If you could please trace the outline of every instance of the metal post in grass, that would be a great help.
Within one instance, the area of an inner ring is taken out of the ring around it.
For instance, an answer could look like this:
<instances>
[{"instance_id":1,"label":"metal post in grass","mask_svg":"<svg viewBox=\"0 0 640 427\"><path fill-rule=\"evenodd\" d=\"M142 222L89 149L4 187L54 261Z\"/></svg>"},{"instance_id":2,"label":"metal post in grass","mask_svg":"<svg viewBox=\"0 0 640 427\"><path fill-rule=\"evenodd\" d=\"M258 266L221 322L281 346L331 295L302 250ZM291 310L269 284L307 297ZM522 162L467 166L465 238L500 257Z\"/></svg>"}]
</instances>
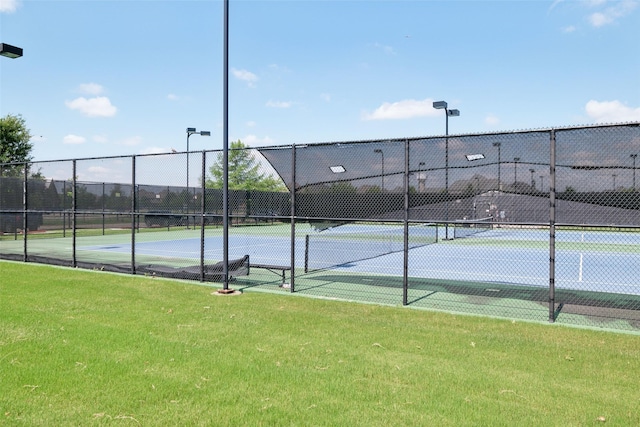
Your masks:
<instances>
[{"instance_id":1,"label":"metal post in grass","mask_svg":"<svg viewBox=\"0 0 640 427\"><path fill-rule=\"evenodd\" d=\"M290 277L290 291L292 294L295 290L295 229L296 197L295 199L296 191L296 147L294 143L292 146L292 182L290 204L291 202L291 241L290 245L291 251L290 256L291 270Z\"/></svg>"},{"instance_id":2,"label":"metal post in grass","mask_svg":"<svg viewBox=\"0 0 640 427\"><path fill-rule=\"evenodd\" d=\"M135 193L134 189L136 184L136 157L134 154L132 157L132 171L131 186L131 270L132 274L136 274L135 248L135 222L136 200Z\"/></svg>"},{"instance_id":3,"label":"metal post in grass","mask_svg":"<svg viewBox=\"0 0 640 427\"><path fill-rule=\"evenodd\" d=\"M201 175L203 178L201 181L201 189L202 191L200 207L200 212L201 216L200 227L201 232L200 237L200 281L204 282L205 279L204 274L204 269L205 233L205 220L206 198L206 179L204 178L206 175L206 152L204 149L202 152Z\"/></svg>"},{"instance_id":4,"label":"metal post in grass","mask_svg":"<svg viewBox=\"0 0 640 427\"><path fill-rule=\"evenodd\" d=\"M102 234L104 237L105 233L105 184L106 183L102 182L102 198L101 202L102 208Z\"/></svg>"},{"instance_id":5,"label":"metal post in grass","mask_svg":"<svg viewBox=\"0 0 640 427\"><path fill-rule=\"evenodd\" d=\"M550 151L549 202L549 226L550 233L549 240L549 322L555 322L556 317L555 302L555 224L556 216L555 195L556 177L555 173L556 151L556 139L555 130L552 129L550 133Z\"/></svg>"},{"instance_id":6,"label":"metal post in grass","mask_svg":"<svg viewBox=\"0 0 640 427\"><path fill-rule=\"evenodd\" d=\"M229 0L224 0L224 35L223 58L223 288L222 293L231 293L229 289L229 273L228 269L229 253L229 218L228 155L229 146L228 139L228 123L229 119L228 108L228 85L229 55Z\"/></svg>"},{"instance_id":7,"label":"metal post in grass","mask_svg":"<svg viewBox=\"0 0 640 427\"><path fill-rule=\"evenodd\" d=\"M75 267L77 266L77 212L77 160L73 160L72 165L72 195L71 218L72 244L72 266Z\"/></svg>"},{"instance_id":8,"label":"metal post in grass","mask_svg":"<svg viewBox=\"0 0 640 427\"><path fill-rule=\"evenodd\" d=\"M404 183L404 214L403 223L404 227L403 240L404 245L403 250L403 305L408 305L408 265L409 261L408 257L409 243L409 183L410 169L409 165L410 153L409 141L408 138L405 142L405 160Z\"/></svg>"},{"instance_id":9,"label":"metal post in grass","mask_svg":"<svg viewBox=\"0 0 640 427\"><path fill-rule=\"evenodd\" d=\"M28 237L27 239L28 221L27 219L28 215L28 168L27 163L24 164L23 183L22 218L23 242L23 260L25 263L28 259Z\"/></svg>"}]
</instances>

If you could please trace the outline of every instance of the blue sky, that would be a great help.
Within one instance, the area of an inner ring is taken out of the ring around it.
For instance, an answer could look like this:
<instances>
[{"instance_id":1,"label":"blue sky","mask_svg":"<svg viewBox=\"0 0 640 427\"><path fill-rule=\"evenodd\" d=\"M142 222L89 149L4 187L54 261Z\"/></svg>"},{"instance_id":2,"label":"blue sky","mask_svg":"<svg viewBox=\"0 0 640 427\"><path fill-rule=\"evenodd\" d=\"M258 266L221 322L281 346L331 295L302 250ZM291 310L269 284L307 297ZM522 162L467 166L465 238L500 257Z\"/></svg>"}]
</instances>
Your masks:
<instances>
[{"instance_id":1,"label":"blue sky","mask_svg":"<svg viewBox=\"0 0 640 427\"><path fill-rule=\"evenodd\" d=\"M432 101L445 100L462 114L450 120L450 134L477 133L585 124L640 121L640 0L542 1L376 1L320 1L230 0L229 138L253 146L444 135L444 112L432 108ZM212 137L191 136L190 150L222 148L223 92L223 0L106 1L0 0L0 41L24 48L24 57L16 59L0 58L0 115L22 114L33 135L35 160L186 151L186 127L212 131Z\"/></svg>"}]
</instances>

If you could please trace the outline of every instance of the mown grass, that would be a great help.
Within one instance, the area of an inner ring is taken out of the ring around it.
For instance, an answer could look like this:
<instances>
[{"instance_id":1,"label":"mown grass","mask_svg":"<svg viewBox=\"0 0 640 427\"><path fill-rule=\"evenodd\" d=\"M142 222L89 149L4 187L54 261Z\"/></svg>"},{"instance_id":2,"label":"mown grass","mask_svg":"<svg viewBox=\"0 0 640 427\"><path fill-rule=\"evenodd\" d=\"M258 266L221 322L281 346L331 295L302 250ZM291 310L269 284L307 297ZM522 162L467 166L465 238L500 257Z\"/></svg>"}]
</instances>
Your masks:
<instances>
[{"instance_id":1,"label":"mown grass","mask_svg":"<svg viewBox=\"0 0 640 427\"><path fill-rule=\"evenodd\" d=\"M207 425L386 426L391 425L494 426L533 425L583 426L604 422L608 425L640 425L638 376L640 360L639 336L538 324L533 324L405 309L254 292L236 296L214 296L211 288L188 283L0 261L0 425Z\"/></svg>"}]
</instances>

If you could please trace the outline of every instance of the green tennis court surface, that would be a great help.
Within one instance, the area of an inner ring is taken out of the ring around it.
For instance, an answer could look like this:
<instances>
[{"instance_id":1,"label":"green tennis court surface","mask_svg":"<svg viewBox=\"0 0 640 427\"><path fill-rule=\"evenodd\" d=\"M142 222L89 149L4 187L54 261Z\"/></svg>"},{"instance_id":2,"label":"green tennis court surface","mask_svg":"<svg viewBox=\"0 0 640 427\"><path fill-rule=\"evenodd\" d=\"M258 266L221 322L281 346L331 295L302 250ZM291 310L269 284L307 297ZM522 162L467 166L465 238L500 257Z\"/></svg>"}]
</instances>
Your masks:
<instances>
[{"instance_id":1,"label":"green tennis court surface","mask_svg":"<svg viewBox=\"0 0 640 427\"><path fill-rule=\"evenodd\" d=\"M531 313L531 318L543 321L549 313L548 231L531 229L493 229L464 238L436 242L432 227L411 227L409 240L417 242L408 253L409 305L454 311L480 311L486 314L510 316L515 304L519 313ZM640 321L640 284L635 273L640 270L640 236L636 233L612 232L589 232L569 230L557 232L556 271L556 297L562 317L573 311L577 315L596 314L600 317L621 318L631 322ZM393 231L388 242L377 225L337 226L324 251L305 254L309 249L306 236L316 233L308 227L298 225L295 254L296 292L325 297L396 304L401 301L403 266L402 240ZM136 234L135 257L137 266L152 264L177 267L200 265L200 230L180 230ZM291 265L290 225L232 228L229 243L229 255L231 259L249 255L252 263ZM119 234L76 238L77 262L122 266L125 270L131 266L131 234ZM67 261L72 255L71 238L28 239L29 256L54 256ZM267 271L252 270L249 276L236 278L235 287L282 290L280 277ZM205 264L212 264L222 259L222 241L221 230L208 230L204 243ZM389 245L386 255L371 257L353 254L354 248L368 245ZM22 241L5 240L0 243L3 253L22 254ZM350 258L361 258L350 262L336 261ZM305 262L314 265L305 273ZM331 236L323 232L316 235Z\"/></svg>"}]
</instances>

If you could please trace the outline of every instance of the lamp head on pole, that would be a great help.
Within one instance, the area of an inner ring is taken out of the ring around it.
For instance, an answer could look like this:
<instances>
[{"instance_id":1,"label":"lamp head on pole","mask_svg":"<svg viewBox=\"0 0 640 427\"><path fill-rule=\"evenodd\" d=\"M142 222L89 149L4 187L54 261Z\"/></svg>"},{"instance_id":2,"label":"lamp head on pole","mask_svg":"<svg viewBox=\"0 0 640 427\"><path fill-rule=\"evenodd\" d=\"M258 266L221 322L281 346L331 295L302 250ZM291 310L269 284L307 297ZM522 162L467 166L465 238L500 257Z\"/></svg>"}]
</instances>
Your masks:
<instances>
[{"instance_id":1,"label":"lamp head on pole","mask_svg":"<svg viewBox=\"0 0 640 427\"><path fill-rule=\"evenodd\" d=\"M447 110L447 115L452 117L456 117L460 115L460 111L456 109L450 109L452 110Z\"/></svg>"},{"instance_id":2,"label":"lamp head on pole","mask_svg":"<svg viewBox=\"0 0 640 427\"><path fill-rule=\"evenodd\" d=\"M23 49L21 48L4 43L0 43L0 55L3 56L10 58L17 58L23 56Z\"/></svg>"},{"instance_id":3,"label":"lamp head on pole","mask_svg":"<svg viewBox=\"0 0 640 427\"><path fill-rule=\"evenodd\" d=\"M186 129L186 132L188 136L195 134L197 134L203 136L210 136L212 132L208 131L199 131L201 132L196 131L196 128L195 128L190 127Z\"/></svg>"},{"instance_id":4,"label":"lamp head on pole","mask_svg":"<svg viewBox=\"0 0 640 427\"><path fill-rule=\"evenodd\" d=\"M435 101L437 102L433 102L433 108L438 109L445 109L449 106L448 105L446 101Z\"/></svg>"}]
</instances>

